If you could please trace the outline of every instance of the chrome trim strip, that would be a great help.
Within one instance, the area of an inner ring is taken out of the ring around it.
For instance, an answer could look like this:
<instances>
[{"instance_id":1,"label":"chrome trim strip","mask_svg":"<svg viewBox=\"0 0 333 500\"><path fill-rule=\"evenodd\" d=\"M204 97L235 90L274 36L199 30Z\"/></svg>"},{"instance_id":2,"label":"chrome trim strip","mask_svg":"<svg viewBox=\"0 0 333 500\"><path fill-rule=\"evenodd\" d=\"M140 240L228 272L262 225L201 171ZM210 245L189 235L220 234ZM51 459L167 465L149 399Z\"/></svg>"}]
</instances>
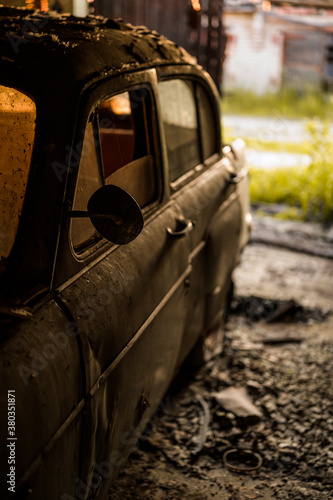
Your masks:
<instances>
[{"instance_id":1,"label":"chrome trim strip","mask_svg":"<svg viewBox=\"0 0 333 500\"><path fill-rule=\"evenodd\" d=\"M189 256L189 263L191 263L195 258L203 249L206 245L206 240L202 240L192 251Z\"/></svg>"}]
</instances>

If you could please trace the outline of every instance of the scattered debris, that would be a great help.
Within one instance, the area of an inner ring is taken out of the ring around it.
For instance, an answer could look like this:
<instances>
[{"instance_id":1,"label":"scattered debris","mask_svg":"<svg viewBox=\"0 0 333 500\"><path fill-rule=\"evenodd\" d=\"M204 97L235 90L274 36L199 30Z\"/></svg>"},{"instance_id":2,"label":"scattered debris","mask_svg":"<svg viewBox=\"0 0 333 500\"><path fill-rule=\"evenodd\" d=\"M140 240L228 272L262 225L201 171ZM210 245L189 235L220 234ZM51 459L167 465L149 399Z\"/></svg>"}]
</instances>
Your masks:
<instances>
[{"instance_id":1,"label":"scattered debris","mask_svg":"<svg viewBox=\"0 0 333 500\"><path fill-rule=\"evenodd\" d=\"M193 457L197 456L202 450L203 447L205 443L209 427L210 417L210 412L209 407L205 400L199 395L197 395L196 398L198 400L201 405L203 410L203 414L201 420L200 432L198 437L197 440L197 444L195 448L191 451L192 457Z\"/></svg>"},{"instance_id":2,"label":"scattered debris","mask_svg":"<svg viewBox=\"0 0 333 500\"><path fill-rule=\"evenodd\" d=\"M245 316L249 323L257 322L263 320L267 323L281 322L296 323L308 323L309 321L324 322L332 312L328 310L324 311L317 307L312 309L298 304L294 299L283 301L284 300L270 299L251 295L249 296L238 296L232 301L230 313Z\"/></svg>"},{"instance_id":3,"label":"scattered debris","mask_svg":"<svg viewBox=\"0 0 333 500\"><path fill-rule=\"evenodd\" d=\"M195 375L191 374L187 387L176 381L175 385L184 387L172 396L170 405L154 424L154 432L146 440L141 440L129 463L121 474L111 493L112 500L148 498L156 500L191 498L201 500L215 498L221 500L244 500L251 497L266 500L285 500L307 498L318 500L329 498L333 487L333 455L330 451L333 446L333 421L331 413L332 386L329 382L333 368L333 354L332 343L333 317L320 325L322 338L315 334L311 337L308 332L319 332L317 325L300 324L297 336L303 334L308 341L301 346L291 343L284 345L277 343L273 353L263 342L260 348L245 350L236 348L242 343L248 343L253 335L253 328L243 316L230 315L226 332L224 354L208 361ZM285 324L265 323L262 326L268 339L277 334L277 326L282 338L286 329ZM249 426L247 419L254 413L256 422ZM235 398L225 398L229 394Z\"/></svg>"},{"instance_id":4,"label":"scattered debris","mask_svg":"<svg viewBox=\"0 0 333 500\"><path fill-rule=\"evenodd\" d=\"M239 500L252 500L260 498L262 498L261 494L260 493L260 486L263 486L261 485L257 485L256 488L250 488L246 487L240 488L240 493Z\"/></svg>"},{"instance_id":5,"label":"scattered debris","mask_svg":"<svg viewBox=\"0 0 333 500\"><path fill-rule=\"evenodd\" d=\"M231 412L237 417L241 418L243 424L248 425L253 425L259 422L262 416L261 411L255 406L253 404L250 398L247 393L246 389L234 387L230 387L226 389L217 393L212 393L218 403L226 410Z\"/></svg>"},{"instance_id":6,"label":"scattered debris","mask_svg":"<svg viewBox=\"0 0 333 500\"><path fill-rule=\"evenodd\" d=\"M261 339L260 342L267 345L272 344L295 343L300 343L304 341L305 339L304 337L294 336L292 336L287 334L287 335L276 336L272 337L266 338Z\"/></svg>"},{"instance_id":7,"label":"scattered debris","mask_svg":"<svg viewBox=\"0 0 333 500\"><path fill-rule=\"evenodd\" d=\"M227 450L224 454L223 457L223 462L226 467L236 472L246 473L255 471L261 467L262 463L262 458L259 453L254 452L250 450L241 449L236 449Z\"/></svg>"},{"instance_id":8,"label":"scattered debris","mask_svg":"<svg viewBox=\"0 0 333 500\"><path fill-rule=\"evenodd\" d=\"M266 319L266 323L270 323L281 320L286 314L291 312L295 309L296 305L296 302L292 299L293 300L289 300L279 303L276 308Z\"/></svg>"}]
</instances>

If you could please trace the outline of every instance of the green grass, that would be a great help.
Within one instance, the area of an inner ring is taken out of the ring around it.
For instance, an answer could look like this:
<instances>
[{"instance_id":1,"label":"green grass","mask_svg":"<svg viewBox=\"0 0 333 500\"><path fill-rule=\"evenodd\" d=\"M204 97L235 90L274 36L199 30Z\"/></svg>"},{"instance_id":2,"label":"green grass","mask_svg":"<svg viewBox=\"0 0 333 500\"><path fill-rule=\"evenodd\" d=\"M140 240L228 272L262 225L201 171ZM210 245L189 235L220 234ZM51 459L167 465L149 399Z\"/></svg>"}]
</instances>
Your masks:
<instances>
[{"instance_id":1,"label":"green grass","mask_svg":"<svg viewBox=\"0 0 333 500\"><path fill-rule=\"evenodd\" d=\"M262 116L282 115L289 118L317 118L327 120L333 120L333 102L330 96L326 94L318 92L309 92L301 94L293 90L283 90L277 93L266 94L262 96L258 96L252 92L241 90L237 90L229 93L226 93L222 99L222 112L226 114L232 114Z\"/></svg>"},{"instance_id":2,"label":"green grass","mask_svg":"<svg viewBox=\"0 0 333 500\"><path fill-rule=\"evenodd\" d=\"M258 96L252 93L244 91L237 91L225 96L222 100L222 113L263 116L283 116L287 118L308 119L307 129L309 136L309 140L302 143L283 143L276 141L259 140L255 137L243 137L248 148L260 151L285 152L292 153L307 154L311 155L311 164L307 167L293 167L273 169L250 168L250 194L252 203L270 203L287 205L287 209L277 215L281 218L299 219L312 221L325 222L333 221L333 135L329 129L329 123L333 121L333 100L330 96L320 93L305 93L300 95L295 91L282 91L277 94L268 94L264 96ZM231 130L224 129L224 139L226 143L231 142L234 138Z\"/></svg>"},{"instance_id":3,"label":"green grass","mask_svg":"<svg viewBox=\"0 0 333 500\"><path fill-rule=\"evenodd\" d=\"M269 169L263 169L254 167L250 167L250 197L252 203L282 203L290 205L295 205L299 204L299 195L303 173L301 174L300 169L296 167Z\"/></svg>"},{"instance_id":4,"label":"green grass","mask_svg":"<svg viewBox=\"0 0 333 500\"><path fill-rule=\"evenodd\" d=\"M333 221L333 135L329 130L329 123L312 121L308 125L308 129L311 139L311 151L312 163L307 167L293 167L267 170L256 168L250 168L250 194L252 203L281 203L289 205L287 211L281 214L287 218L300 218L304 220L323 222Z\"/></svg>"}]
</instances>

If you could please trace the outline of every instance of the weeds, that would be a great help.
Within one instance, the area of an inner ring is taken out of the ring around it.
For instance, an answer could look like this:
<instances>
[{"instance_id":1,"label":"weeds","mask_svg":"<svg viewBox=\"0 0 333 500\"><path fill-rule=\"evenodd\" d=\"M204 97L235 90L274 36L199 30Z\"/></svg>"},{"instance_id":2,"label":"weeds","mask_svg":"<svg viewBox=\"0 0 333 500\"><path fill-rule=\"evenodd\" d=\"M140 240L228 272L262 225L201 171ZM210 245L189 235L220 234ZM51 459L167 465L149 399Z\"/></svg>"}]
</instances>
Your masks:
<instances>
[{"instance_id":1,"label":"weeds","mask_svg":"<svg viewBox=\"0 0 333 500\"><path fill-rule=\"evenodd\" d=\"M312 147L308 150L312 160L308 167L292 167L268 170L256 168L251 168L250 175L250 191L252 203L284 203L291 207L280 215L290 218L300 218L304 220L311 220L325 222L333 220L333 135L327 122L313 121L308 122L307 128L310 138L309 143Z\"/></svg>"},{"instance_id":2,"label":"weeds","mask_svg":"<svg viewBox=\"0 0 333 500\"><path fill-rule=\"evenodd\" d=\"M271 116L275 112L289 118L305 118L309 119L316 118L327 120L333 119L333 103L330 95L319 92L305 92L301 93L295 90L282 90L277 93L268 93L263 96L259 96L250 91L238 90L225 94L222 100L222 111L226 114L234 114L260 116Z\"/></svg>"}]
</instances>

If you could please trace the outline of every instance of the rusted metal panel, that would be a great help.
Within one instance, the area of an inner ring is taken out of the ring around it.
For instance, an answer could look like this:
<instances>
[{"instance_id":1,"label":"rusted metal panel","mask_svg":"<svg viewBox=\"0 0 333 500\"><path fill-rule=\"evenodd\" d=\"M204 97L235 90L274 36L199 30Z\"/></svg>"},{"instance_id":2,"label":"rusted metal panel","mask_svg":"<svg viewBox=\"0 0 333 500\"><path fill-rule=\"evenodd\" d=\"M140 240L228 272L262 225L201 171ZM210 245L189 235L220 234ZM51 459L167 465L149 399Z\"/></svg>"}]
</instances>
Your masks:
<instances>
[{"instance_id":1,"label":"rusted metal panel","mask_svg":"<svg viewBox=\"0 0 333 500\"><path fill-rule=\"evenodd\" d=\"M326 88L330 88L333 82L333 35L328 34L326 39L327 43L325 51L325 57L323 70L324 88L326 85Z\"/></svg>"},{"instance_id":2,"label":"rusted metal panel","mask_svg":"<svg viewBox=\"0 0 333 500\"><path fill-rule=\"evenodd\" d=\"M283 86L290 87L300 90L315 89L320 89L323 81L324 58L325 54L325 45L327 37L326 33L318 31L299 30L294 33L286 33L284 47L284 63Z\"/></svg>"},{"instance_id":3,"label":"rusted metal panel","mask_svg":"<svg viewBox=\"0 0 333 500\"><path fill-rule=\"evenodd\" d=\"M322 56L322 51L325 38L325 35L319 32L314 32L312 33L301 33L292 35L288 33L285 36L285 63L287 67L291 67L294 65L303 65L312 66L315 68L321 67L323 55Z\"/></svg>"},{"instance_id":4,"label":"rusted metal panel","mask_svg":"<svg viewBox=\"0 0 333 500\"><path fill-rule=\"evenodd\" d=\"M284 6L289 5L295 7L304 7L313 8L324 9L333 10L333 2L330 0L271 0L271 4L276 5L280 5Z\"/></svg>"}]
</instances>

